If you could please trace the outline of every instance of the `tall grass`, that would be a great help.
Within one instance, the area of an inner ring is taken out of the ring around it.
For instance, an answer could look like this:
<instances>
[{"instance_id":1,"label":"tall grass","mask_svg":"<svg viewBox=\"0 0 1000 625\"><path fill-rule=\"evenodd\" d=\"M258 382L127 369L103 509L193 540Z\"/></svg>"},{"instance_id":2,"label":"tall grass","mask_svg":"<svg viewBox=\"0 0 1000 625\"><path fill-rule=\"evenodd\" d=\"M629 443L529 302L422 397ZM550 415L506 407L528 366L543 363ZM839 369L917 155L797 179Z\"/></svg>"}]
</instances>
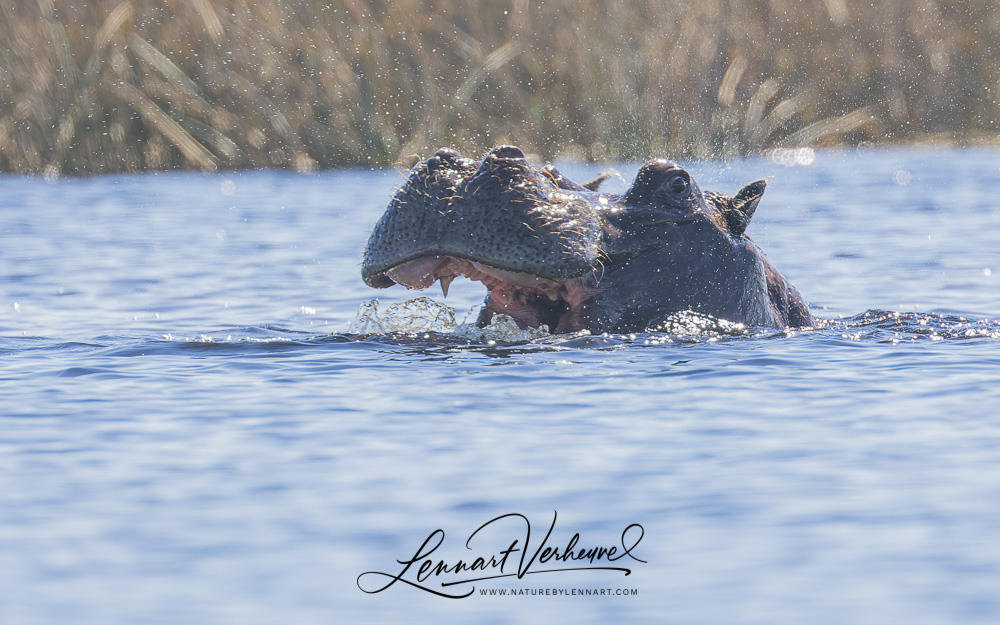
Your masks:
<instances>
[{"instance_id":1,"label":"tall grass","mask_svg":"<svg viewBox=\"0 0 1000 625\"><path fill-rule=\"evenodd\" d=\"M474 153L500 142L513 142L543 157L567 156L592 160L745 154L783 145L915 139L936 132L961 137L995 133L1000 121L1000 13L989 0L659 0L489 0L29 0L0 3L0 170L75 174L146 169L280 167L304 170L351 165L388 165L446 144Z\"/></svg>"}]
</instances>

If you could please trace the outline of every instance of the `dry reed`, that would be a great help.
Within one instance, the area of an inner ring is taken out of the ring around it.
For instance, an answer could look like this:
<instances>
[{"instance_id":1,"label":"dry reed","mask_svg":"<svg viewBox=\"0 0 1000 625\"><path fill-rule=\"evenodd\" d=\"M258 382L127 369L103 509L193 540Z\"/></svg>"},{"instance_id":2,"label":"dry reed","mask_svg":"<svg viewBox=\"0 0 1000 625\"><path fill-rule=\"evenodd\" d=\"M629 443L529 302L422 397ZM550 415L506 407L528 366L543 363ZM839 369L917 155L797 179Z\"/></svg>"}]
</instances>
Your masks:
<instances>
[{"instance_id":1,"label":"dry reed","mask_svg":"<svg viewBox=\"0 0 1000 625\"><path fill-rule=\"evenodd\" d=\"M304 170L342 166L385 166L446 144L475 154L494 144L512 141L545 158L640 159L650 156L729 156L794 145L914 139L931 133L993 134L1000 120L996 96L1000 74L1000 14L988 0L864 0L651 0L645 1L499 0L39 0L0 4L0 170L58 175L154 169L280 167Z\"/></svg>"}]
</instances>

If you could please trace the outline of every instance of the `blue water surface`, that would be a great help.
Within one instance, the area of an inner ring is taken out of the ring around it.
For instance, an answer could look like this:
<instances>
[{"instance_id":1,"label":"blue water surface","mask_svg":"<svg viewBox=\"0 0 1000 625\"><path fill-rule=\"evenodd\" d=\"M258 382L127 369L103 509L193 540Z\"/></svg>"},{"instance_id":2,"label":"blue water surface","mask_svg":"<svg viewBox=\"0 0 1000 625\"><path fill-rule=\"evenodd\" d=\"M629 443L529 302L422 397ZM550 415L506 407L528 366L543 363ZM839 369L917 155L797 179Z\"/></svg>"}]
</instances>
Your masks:
<instances>
[{"instance_id":1,"label":"blue water surface","mask_svg":"<svg viewBox=\"0 0 1000 625\"><path fill-rule=\"evenodd\" d=\"M433 335L357 336L347 332L361 302L378 295L384 304L414 296L400 287L375 292L359 280L363 242L402 176L399 172L356 170L303 175L276 172L152 174L74 179L0 178L0 623L607 623L1000 623L1000 273L1000 151L907 149L818 152L809 166L786 167L767 159L687 164L703 188L729 191L764 176L771 182L749 232L825 321L814 331L554 338L512 345ZM467 599L445 599L400 582L376 594L370 571L396 573L436 528L446 535L435 556L448 562L497 552L522 530L516 517L497 522L467 549L468 535L494 517L517 512L532 522L532 550L551 525L558 510L550 544L615 545L631 523L644 529L627 577L615 571L578 571L485 581ZM471 321L485 291L480 284L455 282L447 302ZM483 596L483 590L610 589L611 595ZM610 188L624 189L639 164L618 164ZM564 173L583 180L605 167L565 164Z\"/></svg>"}]
</instances>

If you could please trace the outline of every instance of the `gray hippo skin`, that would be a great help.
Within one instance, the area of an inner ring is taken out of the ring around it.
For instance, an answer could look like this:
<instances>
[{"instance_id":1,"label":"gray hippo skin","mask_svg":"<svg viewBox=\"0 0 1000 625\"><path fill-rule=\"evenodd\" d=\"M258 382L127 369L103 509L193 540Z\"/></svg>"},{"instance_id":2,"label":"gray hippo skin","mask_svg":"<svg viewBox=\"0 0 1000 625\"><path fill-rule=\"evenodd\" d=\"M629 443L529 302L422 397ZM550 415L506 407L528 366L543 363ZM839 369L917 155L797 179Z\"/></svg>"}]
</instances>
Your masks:
<instances>
[{"instance_id":1,"label":"gray hippo skin","mask_svg":"<svg viewBox=\"0 0 1000 625\"><path fill-rule=\"evenodd\" d=\"M382 288L397 284L424 290L439 280L446 296L451 280L460 275L485 283L489 293L477 323L486 326L497 312L509 315L523 328L547 325L552 332L642 332L679 312L690 311L751 326L802 327L815 323L799 293L767 260L745 231L767 185L763 180L749 184L732 197L701 191L686 170L665 160L647 161L623 196L596 192L600 180L582 186L566 178L553 168L531 168L518 148L500 145L478 162L444 148L416 166L375 227L364 253L361 276L371 287Z\"/></svg>"}]
</instances>

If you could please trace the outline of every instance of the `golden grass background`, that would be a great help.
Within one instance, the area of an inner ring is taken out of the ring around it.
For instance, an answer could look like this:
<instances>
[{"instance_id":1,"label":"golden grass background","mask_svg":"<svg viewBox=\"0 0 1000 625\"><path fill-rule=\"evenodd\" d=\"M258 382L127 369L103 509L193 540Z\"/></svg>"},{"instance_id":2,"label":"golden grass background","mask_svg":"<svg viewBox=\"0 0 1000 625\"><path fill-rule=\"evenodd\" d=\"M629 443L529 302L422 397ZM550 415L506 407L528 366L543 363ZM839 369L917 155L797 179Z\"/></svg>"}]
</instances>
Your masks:
<instances>
[{"instance_id":1,"label":"golden grass background","mask_svg":"<svg viewBox=\"0 0 1000 625\"><path fill-rule=\"evenodd\" d=\"M156 169L277 167L305 170L343 166L386 166L446 144L474 154L500 142L512 142L544 158L645 159L651 155L723 157L797 145L919 140L931 135L963 140L995 137L1000 119L1000 9L987 0L650 0L646 1L498 0L19 0L0 3L0 170L56 175Z\"/></svg>"}]
</instances>

